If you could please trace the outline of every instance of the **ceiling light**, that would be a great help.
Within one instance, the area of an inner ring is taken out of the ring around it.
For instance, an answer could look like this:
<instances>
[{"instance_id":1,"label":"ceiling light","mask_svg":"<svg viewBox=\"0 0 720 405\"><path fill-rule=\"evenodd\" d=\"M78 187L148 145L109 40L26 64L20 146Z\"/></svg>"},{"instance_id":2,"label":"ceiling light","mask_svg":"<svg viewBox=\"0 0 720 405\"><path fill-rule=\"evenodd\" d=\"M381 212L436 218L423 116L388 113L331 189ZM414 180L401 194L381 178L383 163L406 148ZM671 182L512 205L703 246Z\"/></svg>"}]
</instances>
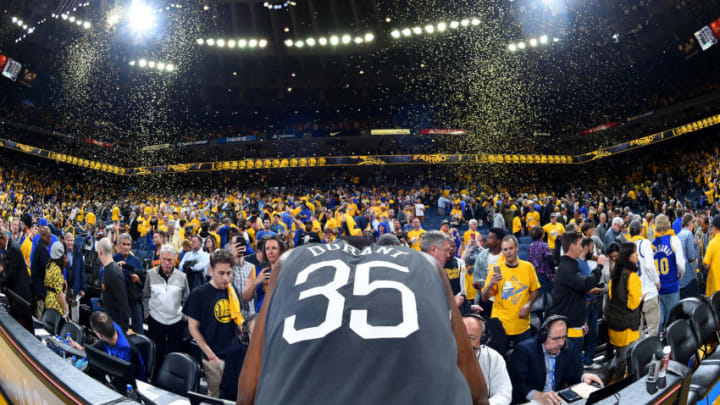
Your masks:
<instances>
[{"instance_id":1,"label":"ceiling light","mask_svg":"<svg viewBox=\"0 0 720 405\"><path fill-rule=\"evenodd\" d=\"M285 45L288 47L292 47L293 45L293 41L290 39L288 39L284 41Z\"/></svg>"},{"instance_id":2,"label":"ceiling light","mask_svg":"<svg viewBox=\"0 0 720 405\"><path fill-rule=\"evenodd\" d=\"M476 26L480 24L480 20L476 18L473 18L471 21L472 25Z\"/></svg>"},{"instance_id":3,"label":"ceiling light","mask_svg":"<svg viewBox=\"0 0 720 405\"><path fill-rule=\"evenodd\" d=\"M394 30L391 32L391 36L394 38L400 38L401 34L400 31L396 30Z\"/></svg>"},{"instance_id":4,"label":"ceiling light","mask_svg":"<svg viewBox=\"0 0 720 405\"><path fill-rule=\"evenodd\" d=\"M292 72L294 73L291 73L291 77L294 77L292 78L296 77L296 73Z\"/></svg>"},{"instance_id":5,"label":"ceiling light","mask_svg":"<svg viewBox=\"0 0 720 405\"><path fill-rule=\"evenodd\" d=\"M560 41L560 39L558 38L553 38L553 42L556 43Z\"/></svg>"},{"instance_id":6,"label":"ceiling light","mask_svg":"<svg viewBox=\"0 0 720 405\"><path fill-rule=\"evenodd\" d=\"M211 38L209 39L207 39L207 45L210 46L214 46L215 44L215 40Z\"/></svg>"},{"instance_id":7,"label":"ceiling light","mask_svg":"<svg viewBox=\"0 0 720 405\"><path fill-rule=\"evenodd\" d=\"M459 22L455 21L453 21L450 23L450 27L453 29L457 29L459 26L460 25Z\"/></svg>"},{"instance_id":8,"label":"ceiling light","mask_svg":"<svg viewBox=\"0 0 720 405\"><path fill-rule=\"evenodd\" d=\"M325 37L321 37L318 39L318 43L322 46L326 46L327 44L327 39Z\"/></svg>"},{"instance_id":9,"label":"ceiling light","mask_svg":"<svg viewBox=\"0 0 720 405\"><path fill-rule=\"evenodd\" d=\"M155 67L155 63L154 61L150 61L148 64L148 67L153 68Z\"/></svg>"},{"instance_id":10,"label":"ceiling light","mask_svg":"<svg viewBox=\"0 0 720 405\"><path fill-rule=\"evenodd\" d=\"M401 32L403 36L409 37L411 35L412 31L408 28L404 28Z\"/></svg>"},{"instance_id":11,"label":"ceiling light","mask_svg":"<svg viewBox=\"0 0 720 405\"><path fill-rule=\"evenodd\" d=\"M197 44L200 45L204 45L204 40L201 38L200 38L196 40Z\"/></svg>"},{"instance_id":12,"label":"ceiling light","mask_svg":"<svg viewBox=\"0 0 720 405\"><path fill-rule=\"evenodd\" d=\"M157 69L161 71L164 70L165 70L165 64L162 62L158 62L157 65Z\"/></svg>"},{"instance_id":13,"label":"ceiling light","mask_svg":"<svg viewBox=\"0 0 720 405\"><path fill-rule=\"evenodd\" d=\"M374 34L370 33L366 33L364 36L364 40L367 42L372 42L374 39Z\"/></svg>"},{"instance_id":14,"label":"ceiling light","mask_svg":"<svg viewBox=\"0 0 720 405\"><path fill-rule=\"evenodd\" d=\"M461 19L461 24L463 27L467 27L470 23L471 22L467 19L463 19L462 21Z\"/></svg>"},{"instance_id":15,"label":"ceiling light","mask_svg":"<svg viewBox=\"0 0 720 405\"><path fill-rule=\"evenodd\" d=\"M67 14L62 14L61 17L63 20L67 20L68 18Z\"/></svg>"},{"instance_id":16,"label":"ceiling light","mask_svg":"<svg viewBox=\"0 0 720 405\"><path fill-rule=\"evenodd\" d=\"M413 27L412 30L414 34L418 35L422 34L422 28L418 27Z\"/></svg>"},{"instance_id":17,"label":"ceiling light","mask_svg":"<svg viewBox=\"0 0 720 405\"><path fill-rule=\"evenodd\" d=\"M309 38L305 41L308 46L311 47L315 46L316 42L314 38Z\"/></svg>"},{"instance_id":18,"label":"ceiling light","mask_svg":"<svg viewBox=\"0 0 720 405\"><path fill-rule=\"evenodd\" d=\"M233 72L232 74L233 76L237 76L237 72Z\"/></svg>"},{"instance_id":19,"label":"ceiling light","mask_svg":"<svg viewBox=\"0 0 720 405\"><path fill-rule=\"evenodd\" d=\"M425 31L428 33L433 33L435 29L433 25L426 25L425 27Z\"/></svg>"},{"instance_id":20,"label":"ceiling light","mask_svg":"<svg viewBox=\"0 0 720 405\"><path fill-rule=\"evenodd\" d=\"M143 0L133 0L131 8L128 17L131 29L138 34L148 31L154 25L154 15L151 10Z\"/></svg>"},{"instance_id":21,"label":"ceiling light","mask_svg":"<svg viewBox=\"0 0 720 405\"><path fill-rule=\"evenodd\" d=\"M166 67L166 71L171 72L175 70L175 69L174 65L170 64L167 64Z\"/></svg>"},{"instance_id":22,"label":"ceiling light","mask_svg":"<svg viewBox=\"0 0 720 405\"><path fill-rule=\"evenodd\" d=\"M17 17L15 17L13 16L11 20L12 20L13 23L16 23L18 21Z\"/></svg>"},{"instance_id":23,"label":"ceiling light","mask_svg":"<svg viewBox=\"0 0 720 405\"><path fill-rule=\"evenodd\" d=\"M521 50L526 48L526 44L522 41L517 44L517 46L520 50L521 48Z\"/></svg>"},{"instance_id":24,"label":"ceiling light","mask_svg":"<svg viewBox=\"0 0 720 405\"><path fill-rule=\"evenodd\" d=\"M236 44L236 41L234 40L229 40L227 44L229 48L234 48Z\"/></svg>"},{"instance_id":25,"label":"ceiling light","mask_svg":"<svg viewBox=\"0 0 720 405\"><path fill-rule=\"evenodd\" d=\"M147 61L145 59L141 59L138 61L138 65L143 68L147 65Z\"/></svg>"},{"instance_id":26,"label":"ceiling light","mask_svg":"<svg viewBox=\"0 0 720 405\"><path fill-rule=\"evenodd\" d=\"M339 41L339 40L338 36L334 35L330 37L330 41L331 45L338 45Z\"/></svg>"},{"instance_id":27,"label":"ceiling light","mask_svg":"<svg viewBox=\"0 0 720 405\"><path fill-rule=\"evenodd\" d=\"M81 20L77 20L76 23L78 26L82 26L83 22Z\"/></svg>"},{"instance_id":28,"label":"ceiling light","mask_svg":"<svg viewBox=\"0 0 720 405\"><path fill-rule=\"evenodd\" d=\"M388 23L392 21L390 17L386 17L385 19L385 23L386 22Z\"/></svg>"},{"instance_id":29,"label":"ceiling light","mask_svg":"<svg viewBox=\"0 0 720 405\"><path fill-rule=\"evenodd\" d=\"M225 45L225 40L223 39L218 39L217 42L217 46L220 47L224 47Z\"/></svg>"},{"instance_id":30,"label":"ceiling light","mask_svg":"<svg viewBox=\"0 0 720 405\"><path fill-rule=\"evenodd\" d=\"M257 40L255 39L250 39L252 40L248 41L248 46L251 48L255 48L257 45Z\"/></svg>"},{"instance_id":31,"label":"ceiling light","mask_svg":"<svg viewBox=\"0 0 720 405\"><path fill-rule=\"evenodd\" d=\"M352 37L349 35L346 34L342 36L342 40L343 44L348 44L352 41Z\"/></svg>"},{"instance_id":32,"label":"ceiling light","mask_svg":"<svg viewBox=\"0 0 720 405\"><path fill-rule=\"evenodd\" d=\"M443 22L437 24L437 30L440 32L444 32L447 28L447 24Z\"/></svg>"},{"instance_id":33,"label":"ceiling light","mask_svg":"<svg viewBox=\"0 0 720 405\"><path fill-rule=\"evenodd\" d=\"M284 30L284 32L288 33L290 30L290 28L289 27L285 27Z\"/></svg>"},{"instance_id":34,"label":"ceiling light","mask_svg":"<svg viewBox=\"0 0 720 405\"><path fill-rule=\"evenodd\" d=\"M28 28L27 25L22 25L22 28L26 30Z\"/></svg>"},{"instance_id":35,"label":"ceiling light","mask_svg":"<svg viewBox=\"0 0 720 405\"><path fill-rule=\"evenodd\" d=\"M359 37L355 37L354 42L357 44L362 44L363 42L363 38Z\"/></svg>"},{"instance_id":36,"label":"ceiling light","mask_svg":"<svg viewBox=\"0 0 720 405\"><path fill-rule=\"evenodd\" d=\"M130 67L131 66L135 66L136 62L133 60L129 62Z\"/></svg>"},{"instance_id":37,"label":"ceiling light","mask_svg":"<svg viewBox=\"0 0 720 405\"><path fill-rule=\"evenodd\" d=\"M294 45L298 48L302 48L304 46L304 42L301 40L297 40L299 41L296 41Z\"/></svg>"},{"instance_id":38,"label":"ceiling light","mask_svg":"<svg viewBox=\"0 0 720 405\"><path fill-rule=\"evenodd\" d=\"M359 73L360 75L364 75L365 72L362 70L360 70Z\"/></svg>"},{"instance_id":39,"label":"ceiling light","mask_svg":"<svg viewBox=\"0 0 720 405\"><path fill-rule=\"evenodd\" d=\"M261 39L258 43L259 47L261 48L265 48L267 45L267 40L263 39Z\"/></svg>"},{"instance_id":40,"label":"ceiling light","mask_svg":"<svg viewBox=\"0 0 720 405\"><path fill-rule=\"evenodd\" d=\"M533 38L532 37L529 41L529 45L532 47L536 47L538 44L538 43L537 39Z\"/></svg>"},{"instance_id":41,"label":"ceiling light","mask_svg":"<svg viewBox=\"0 0 720 405\"><path fill-rule=\"evenodd\" d=\"M72 23L76 21L74 20L76 20L74 16L71 16L67 19Z\"/></svg>"},{"instance_id":42,"label":"ceiling light","mask_svg":"<svg viewBox=\"0 0 720 405\"><path fill-rule=\"evenodd\" d=\"M544 35L540 36L539 40L541 44L547 44L548 42L548 37L547 35Z\"/></svg>"},{"instance_id":43,"label":"ceiling light","mask_svg":"<svg viewBox=\"0 0 720 405\"><path fill-rule=\"evenodd\" d=\"M515 52L517 50L517 46L513 43L511 43L508 47L511 52Z\"/></svg>"},{"instance_id":44,"label":"ceiling light","mask_svg":"<svg viewBox=\"0 0 720 405\"><path fill-rule=\"evenodd\" d=\"M245 48L247 44L247 40L243 39L239 39L237 42L239 48Z\"/></svg>"},{"instance_id":45,"label":"ceiling light","mask_svg":"<svg viewBox=\"0 0 720 405\"><path fill-rule=\"evenodd\" d=\"M288 92L292 92L293 88L292 90L292 87L288 87L287 90Z\"/></svg>"},{"instance_id":46,"label":"ceiling light","mask_svg":"<svg viewBox=\"0 0 720 405\"><path fill-rule=\"evenodd\" d=\"M89 29L91 27L91 23L86 21L86 22L83 23L83 28L85 29Z\"/></svg>"},{"instance_id":47,"label":"ceiling light","mask_svg":"<svg viewBox=\"0 0 720 405\"><path fill-rule=\"evenodd\" d=\"M204 5L203 8L204 11L208 11L209 10L209 6L208 5Z\"/></svg>"}]
</instances>

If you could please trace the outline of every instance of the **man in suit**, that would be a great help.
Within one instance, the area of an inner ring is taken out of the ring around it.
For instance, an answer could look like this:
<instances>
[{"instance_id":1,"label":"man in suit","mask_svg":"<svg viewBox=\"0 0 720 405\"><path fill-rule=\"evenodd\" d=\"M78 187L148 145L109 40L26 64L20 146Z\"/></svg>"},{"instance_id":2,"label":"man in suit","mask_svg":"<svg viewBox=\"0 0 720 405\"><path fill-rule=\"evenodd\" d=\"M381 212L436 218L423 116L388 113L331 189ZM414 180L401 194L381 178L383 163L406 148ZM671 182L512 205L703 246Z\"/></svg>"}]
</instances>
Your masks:
<instances>
[{"instance_id":1,"label":"man in suit","mask_svg":"<svg viewBox=\"0 0 720 405\"><path fill-rule=\"evenodd\" d=\"M12 291L30 304L32 300L31 282L23 255L19 246L8 234L4 228L0 227L0 250L4 252L4 265L0 262L0 285ZM16 304L11 305L10 312L14 318L30 331L32 331L32 316L30 307Z\"/></svg>"},{"instance_id":2,"label":"man in suit","mask_svg":"<svg viewBox=\"0 0 720 405\"><path fill-rule=\"evenodd\" d=\"M589 384L595 382L602 385L601 379L594 374L588 373L582 375L583 367L581 359L576 355L572 355L571 343L567 341L567 322L565 317L560 315L554 315L545 320L536 339L528 339L516 345L509 363L509 372L513 386L513 403L523 403L534 400L546 405L561 405L563 402L556 392L566 387L582 382Z\"/></svg>"}]
</instances>

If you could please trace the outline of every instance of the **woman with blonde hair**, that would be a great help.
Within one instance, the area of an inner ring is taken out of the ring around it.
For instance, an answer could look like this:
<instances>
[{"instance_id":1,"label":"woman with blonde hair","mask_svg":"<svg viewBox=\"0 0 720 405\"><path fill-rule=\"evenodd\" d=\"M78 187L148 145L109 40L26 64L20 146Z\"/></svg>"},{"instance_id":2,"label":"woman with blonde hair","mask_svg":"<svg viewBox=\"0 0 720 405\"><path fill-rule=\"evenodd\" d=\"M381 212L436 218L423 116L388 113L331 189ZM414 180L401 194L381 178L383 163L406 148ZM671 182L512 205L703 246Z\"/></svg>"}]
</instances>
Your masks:
<instances>
[{"instance_id":1,"label":"woman with blonde hair","mask_svg":"<svg viewBox=\"0 0 720 405\"><path fill-rule=\"evenodd\" d=\"M661 320L659 330L662 331L667 321L670 312L673 307L679 300L679 280L683 277L685 270L685 259L682 247L682 243L672 230L669 218L665 214L657 215L655 222L655 232L654 239L652 243L654 248L654 261L660 280L659 298L661 310Z\"/></svg>"}]
</instances>

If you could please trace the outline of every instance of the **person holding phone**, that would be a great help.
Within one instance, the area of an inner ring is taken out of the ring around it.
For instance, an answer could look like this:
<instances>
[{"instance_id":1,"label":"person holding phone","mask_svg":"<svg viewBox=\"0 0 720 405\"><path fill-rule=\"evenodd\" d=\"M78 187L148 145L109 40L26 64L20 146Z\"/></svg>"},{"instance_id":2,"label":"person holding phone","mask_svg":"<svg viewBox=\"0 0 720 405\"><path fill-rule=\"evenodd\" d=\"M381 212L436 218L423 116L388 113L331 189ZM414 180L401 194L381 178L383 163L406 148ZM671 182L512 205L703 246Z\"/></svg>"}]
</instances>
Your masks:
<instances>
[{"instance_id":1,"label":"person holding phone","mask_svg":"<svg viewBox=\"0 0 720 405\"><path fill-rule=\"evenodd\" d=\"M232 283L235 290L241 292L240 306L243 317L247 319L256 313L254 298L254 294L245 295L244 292L249 283L251 276L254 272L255 268L253 264L246 261L244 257L247 250L247 243L241 234L235 234L230 241L229 249L233 255L235 262L233 269L233 274Z\"/></svg>"}]
</instances>

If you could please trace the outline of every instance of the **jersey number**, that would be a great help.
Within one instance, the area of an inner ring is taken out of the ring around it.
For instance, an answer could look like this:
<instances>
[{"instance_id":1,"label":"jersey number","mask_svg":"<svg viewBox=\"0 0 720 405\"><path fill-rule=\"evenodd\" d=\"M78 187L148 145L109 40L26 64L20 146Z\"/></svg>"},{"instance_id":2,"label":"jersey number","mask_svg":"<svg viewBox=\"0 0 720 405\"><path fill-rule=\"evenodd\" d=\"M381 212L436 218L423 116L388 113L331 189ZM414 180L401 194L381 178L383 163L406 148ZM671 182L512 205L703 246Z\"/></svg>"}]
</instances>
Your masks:
<instances>
[{"instance_id":1,"label":"jersey number","mask_svg":"<svg viewBox=\"0 0 720 405\"><path fill-rule=\"evenodd\" d=\"M669 263L668 258L661 258L660 260L656 259L655 262L655 266L659 273L663 275L667 275L669 272Z\"/></svg>"},{"instance_id":2,"label":"jersey number","mask_svg":"<svg viewBox=\"0 0 720 405\"><path fill-rule=\"evenodd\" d=\"M387 280L376 280L370 283L370 270L376 268L389 269L407 273L409 268L385 261L373 261L360 264L356 268L353 295L360 296L366 296L378 289L393 289L400 292L403 321L393 326L373 326L368 323L368 311L364 309L352 309L350 313L349 322L350 329L364 339L399 338L405 338L419 329L418 322L418 312L414 293L406 286L400 282ZM339 260L331 260L312 264L298 273L295 285L299 286L306 282L310 274L322 268L334 268L334 276L332 281L324 285L307 289L300 292L298 301L315 296L324 296L328 301L325 319L319 325L296 330L295 325L296 315L288 316L284 321L283 337L290 344L308 340L319 339L342 327L345 297L337 291L348 283L350 275L350 266Z\"/></svg>"}]
</instances>

